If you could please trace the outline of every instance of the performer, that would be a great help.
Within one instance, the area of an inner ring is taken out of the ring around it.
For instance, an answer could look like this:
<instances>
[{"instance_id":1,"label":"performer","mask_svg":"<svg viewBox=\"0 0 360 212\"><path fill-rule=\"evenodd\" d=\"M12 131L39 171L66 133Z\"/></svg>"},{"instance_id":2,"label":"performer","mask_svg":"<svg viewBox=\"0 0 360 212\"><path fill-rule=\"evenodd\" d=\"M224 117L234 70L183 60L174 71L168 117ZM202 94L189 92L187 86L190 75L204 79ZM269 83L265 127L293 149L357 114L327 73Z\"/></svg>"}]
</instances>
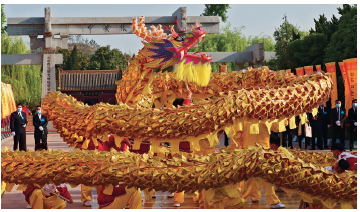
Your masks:
<instances>
[{"instance_id":1,"label":"performer","mask_svg":"<svg viewBox=\"0 0 360 212\"><path fill-rule=\"evenodd\" d=\"M33 124L35 129L34 133L35 143L36 144L40 143L40 138L43 144L44 143L47 147L47 136L48 132L47 127L48 121L46 116L42 114L41 106L37 104L36 109L36 113L38 113L33 116Z\"/></svg>"},{"instance_id":2,"label":"performer","mask_svg":"<svg viewBox=\"0 0 360 212\"><path fill-rule=\"evenodd\" d=\"M176 192L167 196L170 198L170 197L174 197L174 207L180 207L181 205L184 201L184 192ZM186 99L176 99L173 103L173 104L175 107L185 105L183 104L190 106L192 94L190 90L188 90L186 95L187 95ZM179 147L180 151L189 152L190 152L190 143L186 141L182 141L184 142L180 142Z\"/></svg>"},{"instance_id":3,"label":"performer","mask_svg":"<svg viewBox=\"0 0 360 212\"><path fill-rule=\"evenodd\" d=\"M142 209L142 202L141 193L140 189L134 187L129 189L123 187L119 185L114 186L102 186L99 192L97 200L99 205L99 209L123 209L128 206L131 209ZM125 151L125 145L122 145L122 149L116 146L114 139L110 139L111 136L109 136L109 142L104 142L104 150L109 151L113 148L118 151ZM132 145L128 141L128 139L124 139L121 143L125 143L128 145Z\"/></svg>"},{"instance_id":4,"label":"performer","mask_svg":"<svg viewBox=\"0 0 360 212\"><path fill-rule=\"evenodd\" d=\"M266 148L270 148L269 136L268 129L265 123L259 123L259 134L250 134L250 127L251 123L244 120L243 139L244 143L242 148L246 148L249 146L255 145L256 143L261 145ZM261 193L259 188L256 188L254 178L251 178L245 182L244 181L240 182L240 186L243 193L242 196L247 203L249 196L253 202L258 202L261 198ZM284 208L286 206L281 203L277 196L275 194L274 187L267 183L263 181L262 186L264 189L266 198L272 209ZM272 124L271 131L278 132L278 126Z\"/></svg>"},{"instance_id":5,"label":"performer","mask_svg":"<svg viewBox=\"0 0 360 212\"><path fill-rule=\"evenodd\" d=\"M320 107L318 109L318 121L321 129L322 139L324 146L325 149L328 149L327 134L327 130L330 126L329 120L329 116L328 111L325 106L323 102ZM319 142L318 145L318 147L320 150L319 146Z\"/></svg>"},{"instance_id":6,"label":"performer","mask_svg":"<svg viewBox=\"0 0 360 212\"><path fill-rule=\"evenodd\" d=\"M353 144L354 140L354 136L356 140L357 132L357 99L355 99L352 101L353 107L348 110L348 117L350 124L349 135L350 133L350 150L351 152L354 147Z\"/></svg>"},{"instance_id":7,"label":"performer","mask_svg":"<svg viewBox=\"0 0 360 212\"><path fill-rule=\"evenodd\" d=\"M310 150L315 150L315 137L317 137L317 146L319 150L323 150L322 135L322 121L318 120L318 115L313 116L313 114L311 113L309 113L309 120L312 131L312 146Z\"/></svg>"},{"instance_id":8,"label":"performer","mask_svg":"<svg viewBox=\"0 0 360 212\"><path fill-rule=\"evenodd\" d=\"M330 170L336 173L342 178L344 178L344 175L342 174L346 174L346 170L348 169L350 164L346 160L342 159L341 159L334 165L334 169ZM322 209L326 208L319 199L314 199L312 203L304 202L303 199L300 202L299 210L300 209ZM356 208L356 203L354 208L354 204L341 203L341 208L344 209L351 209Z\"/></svg>"},{"instance_id":9,"label":"performer","mask_svg":"<svg viewBox=\"0 0 360 212\"><path fill-rule=\"evenodd\" d=\"M14 137L14 145L13 149L14 151L18 149L18 145L19 143L19 150L21 151L25 151L27 150L26 145L26 126L28 122L27 121L26 113L22 112L22 104L18 102L17 107L17 111L12 113L10 117L10 127L12 134Z\"/></svg>"},{"instance_id":10,"label":"performer","mask_svg":"<svg viewBox=\"0 0 360 212\"><path fill-rule=\"evenodd\" d=\"M211 188L207 190L202 190L199 194L199 208L210 209L238 209L243 208L245 202L241 194L241 189L235 184L231 183L231 184L215 189ZM215 146L210 147L210 143L208 139L203 139L199 141L200 147L200 152L195 152L195 154L200 155L205 155L215 153ZM218 138L221 133L223 132L218 132Z\"/></svg>"},{"instance_id":11,"label":"performer","mask_svg":"<svg viewBox=\"0 0 360 212\"><path fill-rule=\"evenodd\" d=\"M336 100L336 108L332 109L331 113L332 119L332 135L333 133L332 140L332 144L333 146L336 142L337 135L340 134L340 141L345 147L344 139L345 141L345 127L346 115L344 110L342 109L341 108L341 102L340 100Z\"/></svg>"},{"instance_id":12,"label":"performer","mask_svg":"<svg viewBox=\"0 0 360 212\"><path fill-rule=\"evenodd\" d=\"M294 159L295 157L285 148L280 145L280 139L276 136L270 138L270 147L272 150L280 152L282 154L283 154L289 158Z\"/></svg>"},{"instance_id":13,"label":"performer","mask_svg":"<svg viewBox=\"0 0 360 212\"><path fill-rule=\"evenodd\" d=\"M337 158L337 161L339 161L342 159L346 160L350 165L348 170L353 171L357 171L357 156L351 154L345 151L344 145L340 143L335 143L331 148L331 152L332 152L335 158ZM335 169L335 165L331 166L325 167L323 167L331 171Z\"/></svg>"},{"instance_id":14,"label":"performer","mask_svg":"<svg viewBox=\"0 0 360 212\"><path fill-rule=\"evenodd\" d=\"M91 207L91 195L92 189L95 187L87 186L81 184L81 201L83 202L83 206L87 207ZM96 148L92 140L91 138L90 140L87 150L93 150L98 149L96 150L102 151L103 149L103 142L99 139L97 139L98 143L98 145ZM95 186L97 193L98 195L102 186ZM82 150L82 146L84 141L85 141L85 137L82 142L77 145L79 145L79 149Z\"/></svg>"},{"instance_id":15,"label":"performer","mask_svg":"<svg viewBox=\"0 0 360 212\"><path fill-rule=\"evenodd\" d=\"M52 194L53 193L59 193L59 195L65 197L65 198L70 200L70 204L74 203L73 202L71 195L69 193L65 184L61 184L60 186L56 186L52 184L47 184L43 186L43 188L36 184L32 185L29 185L23 193L25 195L25 199L32 209L63 209L66 207L66 203L63 200ZM47 147L44 143L40 143L35 145L35 151L40 151L47 148ZM49 190L53 192L51 193L45 190L44 188L48 189Z\"/></svg>"}]
</instances>

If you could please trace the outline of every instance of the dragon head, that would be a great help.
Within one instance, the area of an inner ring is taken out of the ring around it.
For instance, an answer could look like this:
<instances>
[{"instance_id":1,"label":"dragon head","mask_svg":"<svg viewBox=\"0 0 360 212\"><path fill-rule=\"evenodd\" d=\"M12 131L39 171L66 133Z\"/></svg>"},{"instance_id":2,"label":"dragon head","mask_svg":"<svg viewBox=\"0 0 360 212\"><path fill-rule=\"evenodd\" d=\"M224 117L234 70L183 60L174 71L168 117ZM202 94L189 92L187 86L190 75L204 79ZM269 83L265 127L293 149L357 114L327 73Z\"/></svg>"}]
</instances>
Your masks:
<instances>
[{"instance_id":1,"label":"dragon head","mask_svg":"<svg viewBox=\"0 0 360 212\"><path fill-rule=\"evenodd\" d=\"M173 65L178 64L177 68L175 71L177 80L186 80L189 82L194 82L202 86L207 85L210 79L211 69L210 63L212 58L206 54L202 54L201 52L196 52L193 54L188 54L188 49L192 48L204 39L206 32L199 22L197 22L187 30L181 30L180 25L179 27L181 31L179 33L175 33L174 26L166 27L164 29L170 31L172 34L165 34L160 24L158 27L152 26L150 32L145 26L145 19L142 15L140 18L140 23L138 28L136 18L133 19L133 27L134 33L144 39L142 42L145 47L138 53L146 58L145 66L152 69L159 68L162 70ZM180 37L179 34L185 35L186 37Z\"/></svg>"},{"instance_id":2,"label":"dragon head","mask_svg":"<svg viewBox=\"0 0 360 212\"><path fill-rule=\"evenodd\" d=\"M153 39L149 42L143 42L146 49L144 52L145 56L146 56L152 59L147 65L149 67L165 69L165 68L176 64L182 62L185 64L192 62L194 66L199 63L209 65L212 58L207 55L200 52L197 52L193 54L187 54L188 49L192 48L204 39L206 32L200 23L196 22L194 25L187 30L180 33L176 33L173 26L169 27L171 28L172 36L169 38L164 38L157 40ZM187 37L183 38L180 37L179 34L185 34L186 33Z\"/></svg>"}]
</instances>

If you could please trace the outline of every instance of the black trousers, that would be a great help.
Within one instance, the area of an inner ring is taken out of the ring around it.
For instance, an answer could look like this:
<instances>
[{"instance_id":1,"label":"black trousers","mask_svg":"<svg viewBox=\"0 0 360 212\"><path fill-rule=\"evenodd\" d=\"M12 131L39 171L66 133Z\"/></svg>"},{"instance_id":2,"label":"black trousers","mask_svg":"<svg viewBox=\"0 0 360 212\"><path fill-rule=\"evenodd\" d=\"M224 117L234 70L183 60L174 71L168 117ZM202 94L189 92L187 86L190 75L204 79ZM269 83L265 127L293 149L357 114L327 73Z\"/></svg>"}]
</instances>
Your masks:
<instances>
[{"instance_id":1,"label":"black trousers","mask_svg":"<svg viewBox=\"0 0 360 212\"><path fill-rule=\"evenodd\" d=\"M323 124L322 127L322 139L323 137L322 141L323 139L324 148L328 148L327 139L327 131L328 129L326 124Z\"/></svg>"},{"instance_id":2,"label":"black trousers","mask_svg":"<svg viewBox=\"0 0 360 212\"><path fill-rule=\"evenodd\" d=\"M353 126L350 126L350 132L349 130L350 138L350 149L351 151L354 147L353 148L354 136L356 141L357 141L357 128Z\"/></svg>"},{"instance_id":3,"label":"black trousers","mask_svg":"<svg viewBox=\"0 0 360 212\"><path fill-rule=\"evenodd\" d=\"M226 147L229 146L229 141L228 143L229 138L228 138L226 133L224 131L224 144Z\"/></svg>"},{"instance_id":4,"label":"black trousers","mask_svg":"<svg viewBox=\"0 0 360 212\"><path fill-rule=\"evenodd\" d=\"M305 149L307 149L307 146L310 145L310 138L305 136L305 124L303 125L301 125L301 135L299 136L298 137L299 148L301 149L301 144L302 146L301 142L303 139L304 137L305 139Z\"/></svg>"},{"instance_id":5,"label":"black trousers","mask_svg":"<svg viewBox=\"0 0 360 212\"><path fill-rule=\"evenodd\" d=\"M34 135L35 141L35 145L40 143L40 139L42 143L47 145L47 134L41 134L39 135Z\"/></svg>"},{"instance_id":6,"label":"black trousers","mask_svg":"<svg viewBox=\"0 0 360 212\"><path fill-rule=\"evenodd\" d=\"M340 135L340 141L345 147L345 141L344 143L345 137L345 128L340 128L342 127L336 125L332 127L332 145L336 143L336 140L338 136L339 133Z\"/></svg>"},{"instance_id":7,"label":"black trousers","mask_svg":"<svg viewBox=\"0 0 360 212\"><path fill-rule=\"evenodd\" d=\"M318 149L323 149L323 143L322 138L323 140L322 130L322 126L320 125L315 125L310 127L312 127L312 149L315 149L315 138L317 138L317 145Z\"/></svg>"},{"instance_id":8,"label":"black trousers","mask_svg":"<svg viewBox=\"0 0 360 212\"><path fill-rule=\"evenodd\" d=\"M282 141L282 146L285 147L291 147L291 149L293 148L292 141L292 134L293 130L291 130L289 126L290 125L286 126L286 131L282 132L281 131ZM287 142L288 140L288 144Z\"/></svg>"},{"instance_id":9,"label":"black trousers","mask_svg":"<svg viewBox=\"0 0 360 212\"><path fill-rule=\"evenodd\" d=\"M14 145L13 150L16 151L14 150L18 149L18 144L19 146L19 150L22 151L27 151L26 144L26 134L15 134L14 139Z\"/></svg>"}]
</instances>

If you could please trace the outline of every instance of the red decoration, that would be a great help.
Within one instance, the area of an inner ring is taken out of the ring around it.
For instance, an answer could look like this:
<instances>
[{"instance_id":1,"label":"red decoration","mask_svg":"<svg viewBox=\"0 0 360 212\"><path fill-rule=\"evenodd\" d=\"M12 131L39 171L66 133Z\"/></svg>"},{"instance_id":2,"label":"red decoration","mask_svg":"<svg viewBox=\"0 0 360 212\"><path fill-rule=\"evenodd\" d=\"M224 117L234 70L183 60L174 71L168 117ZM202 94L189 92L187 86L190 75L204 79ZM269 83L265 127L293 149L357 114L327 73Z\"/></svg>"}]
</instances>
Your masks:
<instances>
[{"instance_id":1,"label":"red decoration","mask_svg":"<svg viewBox=\"0 0 360 212\"><path fill-rule=\"evenodd\" d=\"M178 23L178 20L176 18L175 22Z\"/></svg>"},{"instance_id":2,"label":"red decoration","mask_svg":"<svg viewBox=\"0 0 360 212\"><path fill-rule=\"evenodd\" d=\"M168 30L168 27L166 26L163 28L166 30Z\"/></svg>"}]
</instances>

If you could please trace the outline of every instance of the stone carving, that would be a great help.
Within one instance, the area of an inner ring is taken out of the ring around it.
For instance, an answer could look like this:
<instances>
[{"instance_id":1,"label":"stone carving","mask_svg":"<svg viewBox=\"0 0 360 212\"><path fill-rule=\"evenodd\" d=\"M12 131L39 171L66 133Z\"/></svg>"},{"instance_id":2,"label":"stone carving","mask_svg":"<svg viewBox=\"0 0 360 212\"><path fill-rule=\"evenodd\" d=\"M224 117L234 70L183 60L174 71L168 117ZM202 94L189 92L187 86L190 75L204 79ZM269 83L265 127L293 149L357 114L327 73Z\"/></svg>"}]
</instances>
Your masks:
<instances>
[{"instance_id":1,"label":"stone carving","mask_svg":"<svg viewBox=\"0 0 360 212\"><path fill-rule=\"evenodd\" d=\"M45 10L45 33L51 33L52 29L51 28L51 9L50 7L46 7Z\"/></svg>"}]
</instances>

